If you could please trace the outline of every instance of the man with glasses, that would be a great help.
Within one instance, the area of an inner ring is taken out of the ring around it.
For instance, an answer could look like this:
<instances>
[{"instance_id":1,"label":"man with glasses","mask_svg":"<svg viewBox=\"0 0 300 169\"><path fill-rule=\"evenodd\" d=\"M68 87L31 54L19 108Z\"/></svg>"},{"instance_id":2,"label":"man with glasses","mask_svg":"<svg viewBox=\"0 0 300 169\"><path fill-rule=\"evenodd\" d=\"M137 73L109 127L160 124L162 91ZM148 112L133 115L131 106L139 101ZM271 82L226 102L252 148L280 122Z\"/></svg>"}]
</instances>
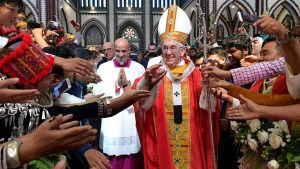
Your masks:
<instances>
[{"instance_id":1,"label":"man with glasses","mask_svg":"<svg viewBox=\"0 0 300 169\"><path fill-rule=\"evenodd\" d=\"M213 164L209 126L208 114L205 110L200 108L199 103L202 87L199 85L202 79L200 71L194 65L192 61L183 57L185 45L192 27L189 18L183 10L175 5L173 5L167 10L166 10L159 21L158 30L162 43L162 66L158 68L161 65L153 65L151 68L155 67L159 69L155 72L147 69L144 77L137 79L135 84L137 88L144 89L150 89L158 75L162 70L166 70L166 75L158 84L153 87L150 97L140 102L136 113L137 121L137 125L142 143L144 156L145 168L162 168L166 169L173 168L208 169L213 169ZM215 142L215 147L217 148L218 117L218 105L213 116L213 123Z\"/></svg>"},{"instance_id":2,"label":"man with glasses","mask_svg":"<svg viewBox=\"0 0 300 169\"><path fill-rule=\"evenodd\" d=\"M98 62L97 67L98 69L100 65L104 63L113 59L115 54L114 51L114 44L111 42L106 42L103 44L102 51L103 52L105 57L103 58L102 59L102 60Z\"/></svg>"}]
</instances>

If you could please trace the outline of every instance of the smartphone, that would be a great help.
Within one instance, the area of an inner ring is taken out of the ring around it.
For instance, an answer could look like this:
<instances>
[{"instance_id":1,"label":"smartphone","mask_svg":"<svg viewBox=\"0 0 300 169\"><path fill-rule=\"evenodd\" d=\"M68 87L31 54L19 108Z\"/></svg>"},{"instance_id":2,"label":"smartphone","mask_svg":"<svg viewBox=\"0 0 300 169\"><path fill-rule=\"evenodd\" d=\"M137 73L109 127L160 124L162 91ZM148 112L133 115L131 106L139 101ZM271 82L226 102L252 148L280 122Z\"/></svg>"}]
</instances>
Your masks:
<instances>
[{"instance_id":1,"label":"smartphone","mask_svg":"<svg viewBox=\"0 0 300 169\"><path fill-rule=\"evenodd\" d=\"M78 26L77 25L77 23L73 20L70 21L70 22L73 26L74 27Z\"/></svg>"},{"instance_id":2,"label":"smartphone","mask_svg":"<svg viewBox=\"0 0 300 169\"><path fill-rule=\"evenodd\" d=\"M242 12L237 12L237 15L240 22L242 22L246 23L251 24L255 23L259 18L260 20L260 17L253 15Z\"/></svg>"},{"instance_id":3,"label":"smartphone","mask_svg":"<svg viewBox=\"0 0 300 169\"><path fill-rule=\"evenodd\" d=\"M60 96L71 88L71 85L70 80L71 79L67 78L61 82L51 90L51 92L53 96L54 99L58 98Z\"/></svg>"}]
</instances>

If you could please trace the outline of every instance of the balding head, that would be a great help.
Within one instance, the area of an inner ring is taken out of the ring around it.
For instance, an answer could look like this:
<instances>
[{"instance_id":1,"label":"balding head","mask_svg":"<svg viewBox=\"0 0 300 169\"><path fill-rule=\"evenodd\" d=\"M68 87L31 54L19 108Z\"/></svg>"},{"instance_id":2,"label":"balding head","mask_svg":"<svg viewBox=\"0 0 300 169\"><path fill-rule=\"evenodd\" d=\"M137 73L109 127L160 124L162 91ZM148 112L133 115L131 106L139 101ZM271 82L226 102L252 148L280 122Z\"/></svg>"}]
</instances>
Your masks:
<instances>
[{"instance_id":1,"label":"balding head","mask_svg":"<svg viewBox=\"0 0 300 169\"><path fill-rule=\"evenodd\" d=\"M130 52L130 46L129 42L125 39L124 38L120 38L115 41L115 50L116 60L121 64L122 64L128 60L130 56L129 54Z\"/></svg>"},{"instance_id":2,"label":"balding head","mask_svg":"<svg viewBox=\"0 0 300 169\"><path fill-rule=\"evenodd\" d=\"M118 47L122 46L123 47L128 47L126 48L130 49L130 45L128 41L129 40L127 40L123 38L118 38L115 42L115 47L118 46Z\"/></svg>"}]
</instances>

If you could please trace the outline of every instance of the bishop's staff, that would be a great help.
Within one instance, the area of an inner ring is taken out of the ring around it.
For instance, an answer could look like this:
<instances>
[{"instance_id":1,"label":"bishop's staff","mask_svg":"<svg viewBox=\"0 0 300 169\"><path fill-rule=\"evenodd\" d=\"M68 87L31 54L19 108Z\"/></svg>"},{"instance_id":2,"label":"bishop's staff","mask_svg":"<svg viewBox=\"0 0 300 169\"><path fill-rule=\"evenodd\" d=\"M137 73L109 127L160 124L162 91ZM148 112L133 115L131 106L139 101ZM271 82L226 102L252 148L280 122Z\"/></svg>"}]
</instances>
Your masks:
<instances>
[{"instance_id":1,"label":"bishop's staff","mask_svg":"<svg viewBox=\"0 0 300 169\"><path fill-rule=\"evenodd\" d=\"M206 21L206 17L201 8L200 4L200 0L197 0L195 5L197 9L197 14L196 22L198 34L198 36L196 40L197 41L200 43L200 41L203 37L203 52L204 56L203 63L206 64L208 63L207 50L206 42L207 42L206 38L207 36ZM207 99L206 97L207 105L207 110L209 115L210 133L211 147L212 151L213 163L214 169L217 169L217 165L215 152L214 141L212 118L211 104L210 95L211 95L210 90L210 88L208 82L206 86L203 86L207 88L207 95L206 93Z\"/></svg>"}]
</instances>

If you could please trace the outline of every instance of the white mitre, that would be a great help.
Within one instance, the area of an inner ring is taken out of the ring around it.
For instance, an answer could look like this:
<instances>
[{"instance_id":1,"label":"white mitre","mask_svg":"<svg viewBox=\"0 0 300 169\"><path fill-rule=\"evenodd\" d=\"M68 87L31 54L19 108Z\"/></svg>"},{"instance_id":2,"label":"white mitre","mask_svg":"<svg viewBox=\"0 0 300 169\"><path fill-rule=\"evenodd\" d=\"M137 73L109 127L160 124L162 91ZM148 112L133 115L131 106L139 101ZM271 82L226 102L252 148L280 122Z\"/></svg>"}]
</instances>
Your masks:
<instances>
[{"instance_id":1,"label":"white mitre","mask_svg":"<svg viewBox=\"0 0 300 169\"><path fill-rule=\"evenodd\" d=\"M185 44L192 28L192 25L190 20L186 13L179 7L176 5L172 5L164 12L160 19L158 27L158 32L162 42L168 39L175 40L181 43Z\"/></svg>"}]
</instances>

